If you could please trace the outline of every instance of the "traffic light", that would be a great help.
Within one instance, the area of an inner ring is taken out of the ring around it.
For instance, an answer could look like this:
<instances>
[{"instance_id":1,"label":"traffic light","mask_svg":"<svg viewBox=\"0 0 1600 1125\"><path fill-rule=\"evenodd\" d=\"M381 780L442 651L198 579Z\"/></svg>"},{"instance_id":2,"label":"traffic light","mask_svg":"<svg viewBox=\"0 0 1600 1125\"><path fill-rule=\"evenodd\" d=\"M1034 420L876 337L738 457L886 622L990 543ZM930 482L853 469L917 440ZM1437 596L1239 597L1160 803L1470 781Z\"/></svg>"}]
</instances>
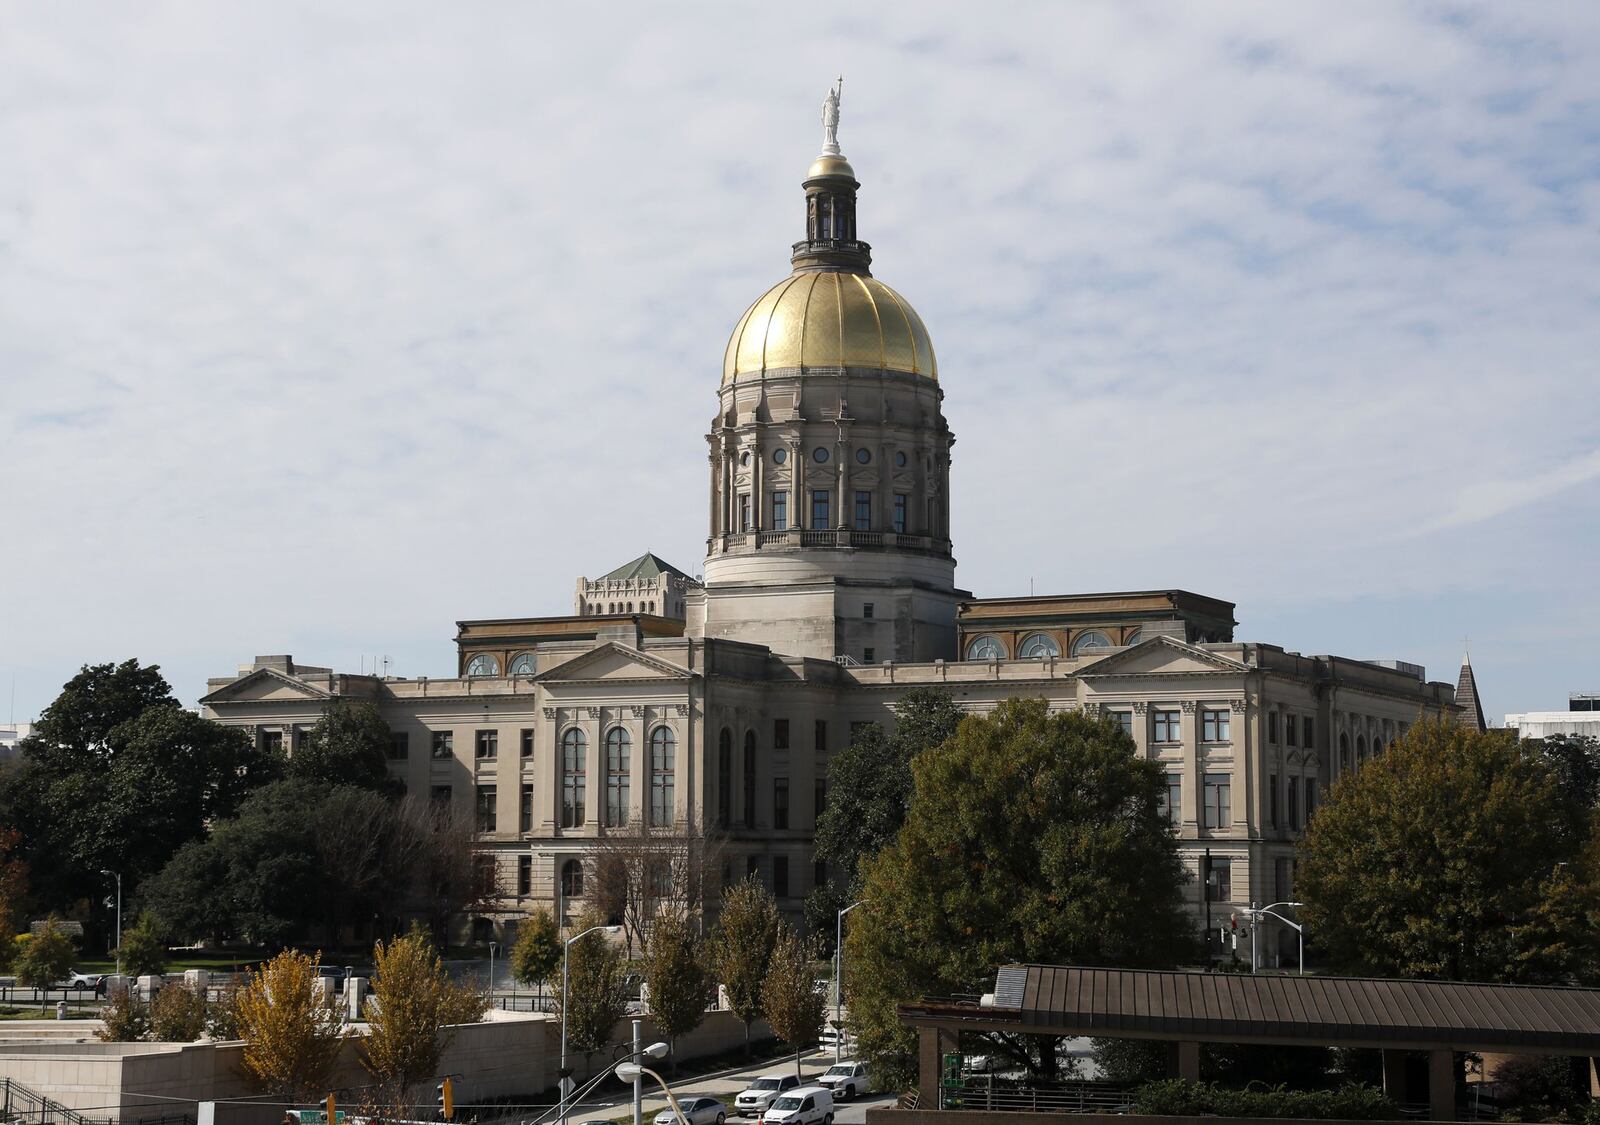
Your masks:
<instances>
[{"instance_id":1,"label":"traffic light","mask_svg":"<svg viewBox=\"0 0 1600 1125\"><path fill-rule=\"evenodd\" d=\"M453 1077L445 1077L437 1086L437 1101L439 1113L442 1120L449 1121L453 1119L454 1108Z\"/></svg>"}]
</instances>

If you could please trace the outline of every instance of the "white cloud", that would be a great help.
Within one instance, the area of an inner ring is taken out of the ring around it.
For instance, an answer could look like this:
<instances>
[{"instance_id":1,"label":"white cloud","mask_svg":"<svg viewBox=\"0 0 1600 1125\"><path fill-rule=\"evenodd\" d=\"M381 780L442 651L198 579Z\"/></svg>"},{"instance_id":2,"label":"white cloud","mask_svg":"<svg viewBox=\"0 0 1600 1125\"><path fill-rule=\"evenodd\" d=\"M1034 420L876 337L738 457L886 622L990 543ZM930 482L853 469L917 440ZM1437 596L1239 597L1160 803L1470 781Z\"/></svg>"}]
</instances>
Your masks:
<instances>
[{"instance_id":1,"label":"white cloud","mask_svg":"<svg viewBox=\"0 0 1600 1125\"><path fill-rule=\"evenodd\" d=\"M862 222L882 276L916 302L936 337L957 444L956 530L961 582L980 593L1184 584L1264 606L1330 598L1370 606L1371 650L1391 652L1396 600L1458 590L1475 598L1592 599L1594 358L1600 351L1593 249L1600 198L1600 11L1586 6L1351 4L1329 9L1268 4L1024 4L771 7L538 8L507 4L32 6L7 13L0 45L0 424L11 548L0 563L0 674L15 668L24 711L42 704L79 661L135 655L167 662L183 695L257 650L342 662L389 650L407 671L448 671L454 619L566 609L574 575L602 571L647 546L693 570L703 546L703 446L726 332L751 298L783 273L800 217L798 179L819 138L815 107L834 72L847 75L842 139L863 179ZM1510 632L1503 661L1521 700L1600 666L1575 643L1536 657ZM1466 619L1417 639L1430 663L1452 660ZM1477 658L1488 690L1497 654Z\"/></svg>"}]
</instances>

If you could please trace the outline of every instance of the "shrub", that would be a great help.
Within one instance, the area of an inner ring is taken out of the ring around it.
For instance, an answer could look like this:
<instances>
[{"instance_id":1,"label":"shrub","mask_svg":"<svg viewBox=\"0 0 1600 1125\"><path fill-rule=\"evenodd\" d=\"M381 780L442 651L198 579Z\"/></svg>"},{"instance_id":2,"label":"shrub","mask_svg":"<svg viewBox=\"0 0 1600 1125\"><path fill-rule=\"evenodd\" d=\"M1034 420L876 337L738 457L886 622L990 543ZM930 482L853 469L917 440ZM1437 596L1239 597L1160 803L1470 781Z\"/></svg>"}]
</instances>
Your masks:
<instances>
[{"instance_id":1,"label":"shrub","mask_svg":"<svg viewBox=\"0 0 1600 1125\"><path fill-rule=\"evenodd\" d=\"M207 1030L209 1012L204 990L190 985L185 980L165 984L155 995L150 1005L150 1031L152 1040L163 1042L193 1042L202 1038Z\"/></svg>"},{"instance_id":2,"label":"shrub","mask_svg":"<svg viewBox=\"0 0 1600 1125\"><path fill-rule=\"evenodd\" d=\"M1166 1116L1197 1116L1206 1115L1300 1119L1386 1120L1398 1117L1398 1108L1381 1090L1352 1083L1333 1090L1290 1090L1282 1086L1260 1089L1231 1090L1209 1083L1199 1083L1178 1079L1169 1079L1145 1084L1134 1093L1136 1113Z\"/></svg>"},{"instance_id":3,"label":"shrub","mask_svg":"<svg viewBox=\"0 0 1600 1125\"><path fill-rule=\"evenodd\" d=\"M95 1033L97 1038L106 1042L135 1042L144 1040L150 1032L150 1018L148 1006L138 999L130 988L124 988L117 991L102 1008L100 1017L105 1025Z\"/></svg>"}]
</instances>

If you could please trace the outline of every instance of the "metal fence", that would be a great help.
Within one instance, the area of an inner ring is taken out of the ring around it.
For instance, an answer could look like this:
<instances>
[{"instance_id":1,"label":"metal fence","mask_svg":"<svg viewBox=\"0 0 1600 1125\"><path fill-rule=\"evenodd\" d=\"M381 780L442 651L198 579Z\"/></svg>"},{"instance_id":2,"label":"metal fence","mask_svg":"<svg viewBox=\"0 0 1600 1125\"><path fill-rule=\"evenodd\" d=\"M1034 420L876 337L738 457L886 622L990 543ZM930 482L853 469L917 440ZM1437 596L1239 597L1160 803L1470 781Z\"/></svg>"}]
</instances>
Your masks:
<instances>
[{"instance_id":1,"label":"metal fence","mask_svg":"<svg viewBox=\"0 0 1600 1125\"><path fill-rule=\"evenodd\" d=\"M117 1117L92 1117L67 1107L9 1078L0 1078L0 1121L8 1125L124 1125ZM168 1113L157 1116L143 1116L128 1125L195 1125L194 1115Z\"/></svg>"},{"instance_id":2,"label":"metal fence","mask_svg":"<svg viewBox=\"0 0 1600 1125\"><path fill-rule=\"evenodd\" d=\"M1130 1084L1085 1081L1044 1086L1015 1084L985 1079L968 1080L959 1087L943 1087L940 1091L939 1108L945 1110L989 1110L1019 1112L1096 1113L1127 1113L1132 1109L1134 1087Z\"/></svg>"}]
</instances>

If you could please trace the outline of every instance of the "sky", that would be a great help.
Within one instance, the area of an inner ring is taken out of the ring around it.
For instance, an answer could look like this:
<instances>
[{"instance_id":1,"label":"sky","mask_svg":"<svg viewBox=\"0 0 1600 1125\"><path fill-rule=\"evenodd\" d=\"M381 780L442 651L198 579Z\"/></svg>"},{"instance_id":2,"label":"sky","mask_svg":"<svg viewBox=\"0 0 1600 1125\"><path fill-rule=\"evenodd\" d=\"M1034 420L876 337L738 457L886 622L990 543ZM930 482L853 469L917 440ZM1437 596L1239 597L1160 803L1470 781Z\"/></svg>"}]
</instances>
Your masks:
<instances>
[{"instance_id":1,"label":"sky","mask_svg":"<svg viewBox=\"0 0 1600 1125\"><path fill-rule=\"evenodd\" d=\"M1453 683L1467 642L1488 713L1562 708L1568 691L1600 688L1600 5L1576 3L943 3L675 4L76 2L0 6L0 717L33 718L83 663L158 662L185 703L259 653L402 675L453 675L456 620L571 612L574 583L650 550L697 574L705 547L706 443L727 335L749 302L786 274L829 82L845 76L839 137L862 182L858 219L879 276L917 306L934 339L954 446L952 516L959 584L981 596L1180 587L1237 602L1238 637L1309 653L1410 660Z\"/></svg>"}]
</instances>

